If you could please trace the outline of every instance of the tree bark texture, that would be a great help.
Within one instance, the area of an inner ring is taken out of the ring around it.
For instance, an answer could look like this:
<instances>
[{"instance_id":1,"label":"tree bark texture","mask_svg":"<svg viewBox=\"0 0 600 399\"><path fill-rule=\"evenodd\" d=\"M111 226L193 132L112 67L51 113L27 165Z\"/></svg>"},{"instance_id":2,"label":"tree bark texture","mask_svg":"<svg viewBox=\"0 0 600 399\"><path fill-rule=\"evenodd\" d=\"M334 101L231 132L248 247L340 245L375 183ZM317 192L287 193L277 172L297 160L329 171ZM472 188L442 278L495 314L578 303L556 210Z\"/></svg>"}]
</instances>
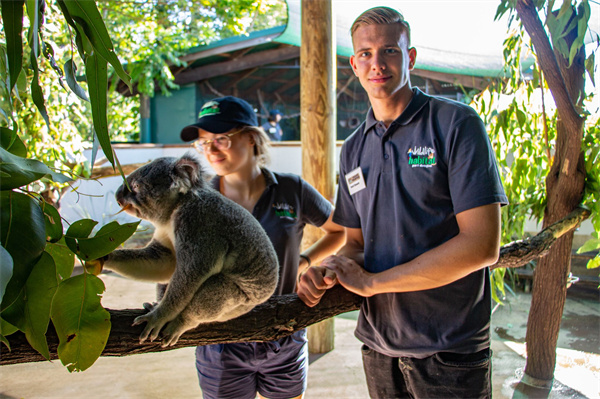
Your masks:
<instances>
[{"instance_id":1,"label":"tree bark texture","mask_svg":"<svg viewBox=\"0 0 600 399\"><path fill-rule=\"evenodd\" d=\"M336 99L337 65L332 6L331 0L302 0L302 44L300 54L301 67L300 72L302 167L302 177L328 199L332 202L335 194L335 171ZM318 325L311 326L308 331L310 353L324 353L334 349L333 319L326 319ZM303 249L311 245L323 235L321 229L307 225L304 231Z\"/></svg>"},{"instance_id":2,"label":"tree bark texture","mask_svg":"<svg viewBox=\"0 0 600 399\"><path fill-rule=\"evenodd\" d=\"M316 307L310 308L304 305L295 294L274 297L245 315L227 322L202 324L195 329L185 333L173 347L162 348L159 342L139 344L139 336L145 325L135 326L131 325L135 317L147 312L142 309L110 310L111 318L111 332L102 356L125 356L143 353L157 352L185 347L219 343L237 342L268 341L280 338L300 329L342 313L359 309L363 298L344 290L341 286L336 286L328 291ZM580 208L566 218L547 228L532 238L512 243L502 247L499 262L492 267L516 267L524 265L546 251L557 238L575 228L590 215L589 211ZM18 332L7 337L11 346L11 350L0 344L0 365L44 361L43 357L29 345L23 333ZM52 359L57 359L58 338L51 324L46 335Z\"/></svg>"},{"instance_id":3,"label":"tree bark texture","mask_svg":"<svg viewBox=\"0 0 600 399\"><path fill-rule=\"evenodd\" d=\"M577 54L572 65L568 66L568 61L560 54L554 52L533 4L531 0L519 0L516 7L525 28L531 37L540 65L556 103L558 112L556 148L554 159L546 181L547 203L544 218L544 227L560 219L576 208L583 198L585 179L584 157L581 149L584 121L578 111L584 87L584 65L585 57L583 49ZM532 301L526 336L528 358L526 365L524 382L529 381L546 388L551 388L556 362L556 348L566 295L573 236L572 232L561 237L552 247L547 255L541 258L536 267L534 274ZM576 32L569 32L566 39L572 44Z\"/></svg>"}]
</instances>

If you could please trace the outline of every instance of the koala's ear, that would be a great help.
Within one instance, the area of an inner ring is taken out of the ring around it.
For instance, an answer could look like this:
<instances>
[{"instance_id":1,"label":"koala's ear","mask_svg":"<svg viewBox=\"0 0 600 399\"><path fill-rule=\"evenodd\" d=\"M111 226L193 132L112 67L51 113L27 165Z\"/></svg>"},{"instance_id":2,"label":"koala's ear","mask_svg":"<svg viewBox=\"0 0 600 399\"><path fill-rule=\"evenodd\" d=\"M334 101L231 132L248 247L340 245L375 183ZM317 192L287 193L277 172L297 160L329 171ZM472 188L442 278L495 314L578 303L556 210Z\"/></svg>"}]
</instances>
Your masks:
<instances>
[{"instance_id":1,"label":"koala's ear","mask_svg":"<svg viewBox=\"0 0 600 399\"><path fill-rule=\"evenodd\" d=\"M186 155L177 160L174 167L175 174L180 178L175 180L172 187L182 193L185 193L195 186L201 183L201 167L197 160L190 156Z\"/></svg>"}]
</instances>

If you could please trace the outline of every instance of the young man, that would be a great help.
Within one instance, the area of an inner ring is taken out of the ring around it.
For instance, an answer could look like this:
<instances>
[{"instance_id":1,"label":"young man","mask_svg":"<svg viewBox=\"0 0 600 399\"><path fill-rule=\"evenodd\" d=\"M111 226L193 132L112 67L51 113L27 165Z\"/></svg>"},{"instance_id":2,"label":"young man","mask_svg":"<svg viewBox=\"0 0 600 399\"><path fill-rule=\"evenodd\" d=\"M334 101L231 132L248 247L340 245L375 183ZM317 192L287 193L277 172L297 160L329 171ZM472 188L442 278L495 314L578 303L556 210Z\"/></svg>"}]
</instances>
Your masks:
<instances>
[{"instance_id":1,"label":"young man","mask_svg":"<svg viewBox=\"0 0 600 399\"><path fill-rule=\"evenodd\" d=\"M357 18L351 29L354 53L350 60L354 72L367 92L372 107L365 121L344 144L341 155L339 192L333 220L347 228L347 243L336 256L328 258L318 267L309 268L301 277L298 294L309 307L317 304L325 291L337 281L347 289L365 297L355 334L363 343L363 362L370 395L375 398L475 398L491 396L490 332L491 297L488 266L497 260L500 243L500 206L507 203L485 127L476 113L468 106L448 100L431 97L410 86L409 74L416 62L416 50L410 47L410 27L401 14L391 8L377 7L367 11Z\"/></svg>"}]
</instances>

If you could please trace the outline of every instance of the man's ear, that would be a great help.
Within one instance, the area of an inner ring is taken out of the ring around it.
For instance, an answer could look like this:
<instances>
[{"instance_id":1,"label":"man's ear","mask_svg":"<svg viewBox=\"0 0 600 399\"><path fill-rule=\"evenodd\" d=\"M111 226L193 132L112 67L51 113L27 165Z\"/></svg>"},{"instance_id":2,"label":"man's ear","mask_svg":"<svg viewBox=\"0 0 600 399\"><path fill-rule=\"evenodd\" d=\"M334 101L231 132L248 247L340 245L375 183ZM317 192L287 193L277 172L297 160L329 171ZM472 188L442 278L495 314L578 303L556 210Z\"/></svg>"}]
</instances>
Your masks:
<instances>
[{"instance_id":1,"label":"man's ear","mask_svg":"<svg viewBox=\"0 0 600 399\"><path fill-rule=\"evenodd\" d=\"M409 60L409 70L413 70L416 63L417 52L416 48L412 47L408 49Z\"/></svg>"},{"instance_id":2,"label":"man's ear","mask_svg":"<svg viewBox=\"0 0 600 399\"><path fill-rule=\"evenodd\" d=\"M353 55L350 56L349 62L355 75L356 75L356 71L355 56Z\"/></svg>"}]
</instances>

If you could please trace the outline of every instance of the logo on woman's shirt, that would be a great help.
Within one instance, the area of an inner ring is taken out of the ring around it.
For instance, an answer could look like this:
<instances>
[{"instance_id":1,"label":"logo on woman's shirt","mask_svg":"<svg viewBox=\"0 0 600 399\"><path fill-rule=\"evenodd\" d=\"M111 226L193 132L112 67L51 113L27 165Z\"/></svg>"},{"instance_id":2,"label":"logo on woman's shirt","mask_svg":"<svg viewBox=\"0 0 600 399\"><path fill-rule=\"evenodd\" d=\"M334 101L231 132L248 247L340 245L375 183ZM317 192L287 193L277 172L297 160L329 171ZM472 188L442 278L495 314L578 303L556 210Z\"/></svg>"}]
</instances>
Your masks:
<instances>
[{"instance_id":1,"label":"logo on woman's shirt","mask_svg":"<svg viewBox=\"0 0 600 399\"><path fill-rule=\"evenodd\" d=\"M286 203L275 203L271 206L275 209L276 216L283 218L295 220L297 219L297 214L293 206Z\"/></svg>"}]
</instances>

